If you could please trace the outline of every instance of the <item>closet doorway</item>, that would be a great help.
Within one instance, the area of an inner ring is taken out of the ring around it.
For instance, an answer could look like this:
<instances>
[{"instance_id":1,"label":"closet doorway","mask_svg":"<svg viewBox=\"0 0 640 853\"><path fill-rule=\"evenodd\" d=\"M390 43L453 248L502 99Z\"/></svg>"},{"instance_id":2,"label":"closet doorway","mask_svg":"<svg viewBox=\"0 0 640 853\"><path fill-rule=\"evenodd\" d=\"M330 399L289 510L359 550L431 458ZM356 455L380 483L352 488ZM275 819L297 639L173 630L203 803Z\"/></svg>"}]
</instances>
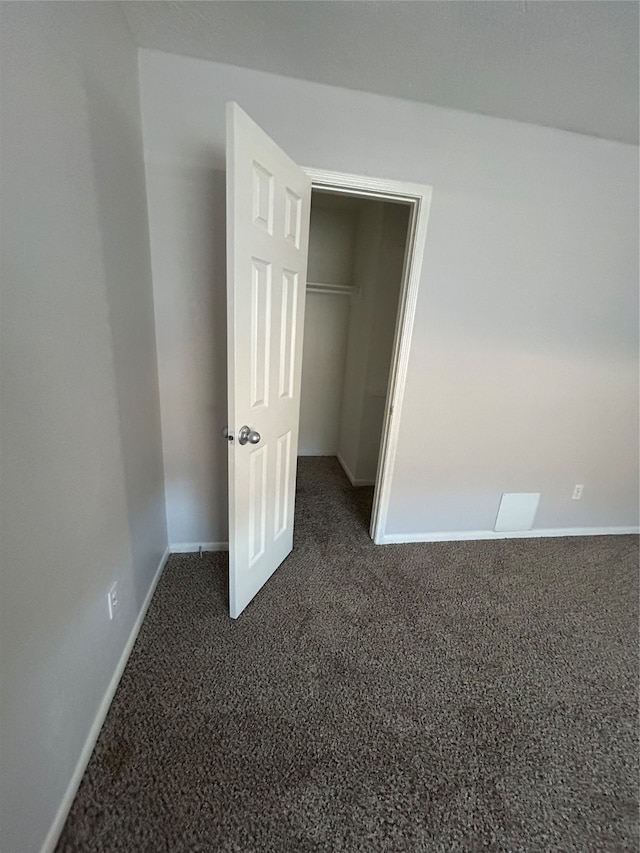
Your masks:
<instances>
[{"instance_id":1,"label":"closet doorway","mask_svg":"<svg viewBox=\"0 0 640 853\"><path fill-rule=\"evenodd\" d=\"M353 486L375 486L368 533L378 545L384 533L403 395L431 198L430 187L306 168L312 185L298 457L335 456Z\"/></svg>"},{"instance_id":2,"label":"closet doorway","mask_svg":"<svg viewBox=\"0 0 640 853\"><path fill-rule=\"evenodd\" d=\"M411 214L411 204L315 189L312 193L307 278L298 453L298 457L335 457L354 487L374 486L376 482L409 233Z\"/></svg>"}]
</instances>

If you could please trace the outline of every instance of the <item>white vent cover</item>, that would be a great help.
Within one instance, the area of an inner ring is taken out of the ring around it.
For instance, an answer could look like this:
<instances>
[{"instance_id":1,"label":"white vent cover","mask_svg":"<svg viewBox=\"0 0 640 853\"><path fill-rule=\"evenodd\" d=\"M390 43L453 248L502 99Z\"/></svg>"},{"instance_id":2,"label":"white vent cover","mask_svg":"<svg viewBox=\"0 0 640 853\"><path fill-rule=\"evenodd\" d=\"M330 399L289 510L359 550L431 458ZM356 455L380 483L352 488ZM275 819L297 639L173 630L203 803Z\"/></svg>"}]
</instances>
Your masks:
<instances>
[{"instance_id":1,"label":"white vent cover","mask_svg":"<svg viewBox=\"0 0 640 853\"><path fill-rule=\"evenodd\" d=\"M532 528L540 497L540 493L503 493L499 508L494 530L499 532L528 530Z\"/></svg>"}]
</instances>

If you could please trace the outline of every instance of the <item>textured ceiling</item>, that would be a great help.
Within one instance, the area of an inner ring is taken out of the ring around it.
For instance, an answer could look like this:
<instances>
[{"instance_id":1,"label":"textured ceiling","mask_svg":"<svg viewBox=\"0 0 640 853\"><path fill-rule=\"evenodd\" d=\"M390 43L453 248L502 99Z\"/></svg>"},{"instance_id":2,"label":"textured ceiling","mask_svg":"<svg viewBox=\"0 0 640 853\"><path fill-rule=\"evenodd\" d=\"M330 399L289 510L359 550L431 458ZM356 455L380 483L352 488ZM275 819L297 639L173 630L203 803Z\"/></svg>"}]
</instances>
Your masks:
<instances>
[{"instance_id":1,"label":"textured ceiling","mask_svg":"<svg viewBox=\"0 0 640 853\"><path fill-rule=\"evenodd\" d=\"M300 0L202 2L126 2L122 5L135 39L143 47L232 64L322 83L383 94L638 144L639 59L638 2L568 0L564 2L537 0L430 2L367 2Z\"/></svg>"}]
</instances>

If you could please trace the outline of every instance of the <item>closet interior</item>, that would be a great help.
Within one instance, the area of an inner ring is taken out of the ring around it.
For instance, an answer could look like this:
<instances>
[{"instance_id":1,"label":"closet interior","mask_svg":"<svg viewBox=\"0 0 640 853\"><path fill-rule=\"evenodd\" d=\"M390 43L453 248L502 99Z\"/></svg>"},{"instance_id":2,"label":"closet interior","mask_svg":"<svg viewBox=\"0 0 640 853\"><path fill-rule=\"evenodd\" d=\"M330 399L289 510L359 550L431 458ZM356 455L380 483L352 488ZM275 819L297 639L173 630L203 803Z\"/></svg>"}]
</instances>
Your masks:
<instances>
[{"instance_id":1,"label":"closet interior","mask_svg":"<svg viewBox=\"0 0 640 853\"><path fill-rule=\"evenodd\" d=\"M336 456L353 486L374 485L376 477L409 225L410 207L406 204L314 190L312 194L305 318L298 456Z\"/></svg>"}]
</instances>

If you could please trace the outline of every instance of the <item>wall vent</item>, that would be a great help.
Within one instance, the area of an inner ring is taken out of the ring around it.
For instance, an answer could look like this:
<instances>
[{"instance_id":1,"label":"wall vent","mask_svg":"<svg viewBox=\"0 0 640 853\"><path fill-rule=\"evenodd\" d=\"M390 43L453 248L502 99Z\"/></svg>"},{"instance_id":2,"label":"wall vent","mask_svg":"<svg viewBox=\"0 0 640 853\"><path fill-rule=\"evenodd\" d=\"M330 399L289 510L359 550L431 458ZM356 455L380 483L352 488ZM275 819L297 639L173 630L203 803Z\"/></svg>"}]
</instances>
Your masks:
<instances>
[{"instance_id":1,"label":"wall vent","mask_svg":"<svg viewBox=\"0 0 640 853\"><path fill-rule=\"evenodd\" d=\"M497 532L520 531L528 530L532 528L540 497L540 493L503 493L502 496L494 529Z\"/></svg>"}]
</instances>

